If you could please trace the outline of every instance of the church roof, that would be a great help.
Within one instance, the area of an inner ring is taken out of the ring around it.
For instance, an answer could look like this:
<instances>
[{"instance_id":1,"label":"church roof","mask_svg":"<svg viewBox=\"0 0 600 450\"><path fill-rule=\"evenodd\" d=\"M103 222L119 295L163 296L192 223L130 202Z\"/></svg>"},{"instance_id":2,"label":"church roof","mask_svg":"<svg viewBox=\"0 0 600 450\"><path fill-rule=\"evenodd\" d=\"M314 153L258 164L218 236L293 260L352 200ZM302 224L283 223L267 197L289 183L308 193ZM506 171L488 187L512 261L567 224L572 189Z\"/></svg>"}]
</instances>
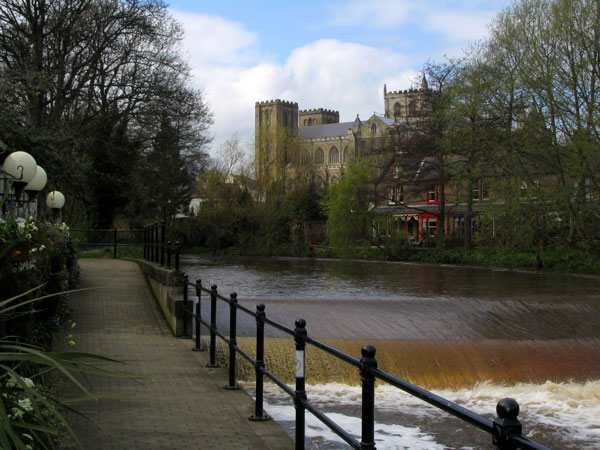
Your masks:
<instances>
[{"instance_id":1,"label":"church roof","mask_svg":"<svg viewBox=\"0 0 600 450\"><path fill-rule=\"evenodd\" d=\"M347 130L352 128L355 122L344 122L342 123L338 123L308 126L299 128L299 137L302 139L317 139L331 137L346 136Z\"/></svg>"}]
</instances>

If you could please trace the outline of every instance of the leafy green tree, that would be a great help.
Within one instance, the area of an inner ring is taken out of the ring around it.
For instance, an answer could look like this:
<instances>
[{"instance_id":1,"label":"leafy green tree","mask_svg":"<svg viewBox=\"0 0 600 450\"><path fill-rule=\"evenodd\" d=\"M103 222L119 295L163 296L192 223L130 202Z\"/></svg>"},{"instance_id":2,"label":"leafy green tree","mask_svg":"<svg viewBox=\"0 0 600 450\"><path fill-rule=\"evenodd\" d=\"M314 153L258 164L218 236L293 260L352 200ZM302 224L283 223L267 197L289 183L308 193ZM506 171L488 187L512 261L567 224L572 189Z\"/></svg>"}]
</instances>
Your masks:
<instances>
[{"instance_id":1,"label":"leafy green tree","mask_svg":"<svg viewBox=\"0 0 600 450\"><path fill-rule=\"evenodd\" d=\"M370 172L368 166L360 160L351 160L339 183L330 185L327 200L327 235L330 243L340 255L345 256L355 254L355 249L367 236L370 216L369 207L371 198L370 179Z\"/></svg>"}]
</instances>

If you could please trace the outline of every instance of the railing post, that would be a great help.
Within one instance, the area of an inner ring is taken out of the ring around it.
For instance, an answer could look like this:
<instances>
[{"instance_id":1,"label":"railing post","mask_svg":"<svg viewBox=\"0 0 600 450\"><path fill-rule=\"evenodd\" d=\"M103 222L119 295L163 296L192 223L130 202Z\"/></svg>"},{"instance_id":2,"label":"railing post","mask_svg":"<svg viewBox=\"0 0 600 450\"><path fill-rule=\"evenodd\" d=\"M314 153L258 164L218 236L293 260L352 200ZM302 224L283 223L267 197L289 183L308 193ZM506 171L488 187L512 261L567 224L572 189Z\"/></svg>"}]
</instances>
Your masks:
<instances>
[{"instance_id":1,"label":"railing post","mask_svg":"<svg viewBox=\"0 0 600 450\"><path fill-rule=\"evenodd\" d=\"M144 260L147 260L147 244L146 235L147 229L145 226L143 229L143 256Z\"/></svg>"},{"instance_id":2,"label":"railing post","mask_svg":"<svg viewBox=\"0 0 600 450\"><path fill-rule=\"evenodd\" d=\"M494 420L492 434L493 444L503 450L512 450L518 448L510 443L509 437L514 434L522 434L522 426L517 417L519 413L519 405L516 400L509 398L504 398L498 402L496 409L498 416Z\"/></svg>"},{"instance_id":3,"label":"railing post","mask_svg":"<svg viewBox=\"0 0 600 450\"><path fill-rule=\"evenodd\" d=\"M362 430L361 449L375 449L374 434L374 396L375 378L370 369L377 369L377 362L375 358L376 348L371 345L366 345L361 350L362 357L360 361L360 371L362 383Z\"/></svg>"},{"instance_id":4,"label":"railing post","mask_svg":"<svg viewBox=\"0 0 600 450\"><path fill-rule=\"evenodd\" d=\"M155 247L154 258L154 262L157 263L159 262L159 224L157 221L154 225L154 237Z\"/></svg>"},{"instance_id":5,"label":"railing post","mask_svg":"<svg viewBox=\"0 0 600 450\"><path fill-rule=\"evenodd\" d=\"M224 388L231 390L238 389L240 388L235 379L236 365L236 352L237 342L236 333L237 311L237 293L234 292L230 294L230 313L229 336L229 380L228 385Z\"/></svg>"},{"instance_id":6,"label":"railing post","mask_svg":"<svg viewBox=\"0 0 600 450\"><path fill-rule=\"evenodd\" d=\"M296 327L294 332L294 336L296 347L296 361L295 368L296 386L294 399L296 412L295 433L295 446L296 450L300 450L304 449L305 439L305 408L302 402L307 399L305 388L305 352L307 332L306 329L306 321L303 319L297 319L295 322Z\"/></svg>"},{"instance_id":7,"label":"railing post","mask_svg":"<svg viewBox=\"0 0 600 450\"><path fill-rule=\"evenodd\" d=\"M182 304L183 312L182 314L183 318L183 338L187 338L189 337L187 328L188 320L188 275L184 273L183 278L183 306Z\"/></svg>"},{"instance_id":8,"label":"railing post","mask_svg":"<svg viewBox=\"0 0 600 450\"><path fill-rule=\"evenodd\" d=\"M164 266L165 260L165 239L166 223L163 219L161 222L161 235L160 256L160 267Z\"/></svg>"},{"instance_id":9,"label":"railing post","mask_svg":"<svg viewBox=\"0 0 600 450\"><path fill-rule=\"evenodd\" d=\"M167 268L170 269L171 267L171 243L170 239L167 243Z\"/></svg>"},{"instance_id":10,"label":"railing post","mask_svg":"<svg viewBox=\"0 0 600 450\"><path fill-rule=\"evenodd\" d=\"M117 257L117 241L118 237L117 236L118 232L117 228L114 229L113 250L113 258L116 259Z\"/></svg>"},{"instance_id":11,"label":"railing post","mask_svg":"<svg viewBox=\"0 0 600 450\"><path fill-rule=\"evenodd\" d=\"M175 270L179 271L180 249L180 242L178 241L176 241L175 246Z\"/></svg>"},{"instance_id":12,"label":"railing post","mask_svg":"<svg viewBox=\"0 0 600 450\"><path fill-rule=\"evenodd\" d=\"M153 250L154 252L153 243L153 232L152 230L153 224L149 224L151 225L148 225L148 253L149 261L152 262L153 260Z\"/></svg>"},{"instance_id":13,"label":"railing post","mask_svg":"<svg viewBox=\"0 0 600 450\"><path fill-rule=\"evenodd\" d=\"M266 316L264 304L258 304L256 307L256 323L257 327L256 338L256 360L255 364L256 380L256 385L255 392L256 396L255 407L255 413L249 419L253 421L265 421L270 419L263 411L263 377L264 375L262 371L264 367L264 320Z\"/></svg>"},{"instance_id":14,"label":"railing post","mask_svg":"<svg viewBox=\"0 0 600 450\"><path fill-rule=\"evenodd\" d=\"M201 283L201 279L197 278L196 281L196 295L197 299L195 315L195 347L192 349L195 351L202 351L201 344L201 321L200 323L201 317L201 290L202 286Z\"/></svg>"},{"instance_id":15,"label":"railing post","mask_svg":"<svg viewBox=\"0 0 600 450\"><path fill-rule=\"evenodd\" d=\"M214 368L219 366L216 362L216 337L217 325L216 316L217 310L216 312L217 289L217 285L213 284L211 287L211 302L210 335L210 357L208 367Z\"/></svg>"}]
</instances>

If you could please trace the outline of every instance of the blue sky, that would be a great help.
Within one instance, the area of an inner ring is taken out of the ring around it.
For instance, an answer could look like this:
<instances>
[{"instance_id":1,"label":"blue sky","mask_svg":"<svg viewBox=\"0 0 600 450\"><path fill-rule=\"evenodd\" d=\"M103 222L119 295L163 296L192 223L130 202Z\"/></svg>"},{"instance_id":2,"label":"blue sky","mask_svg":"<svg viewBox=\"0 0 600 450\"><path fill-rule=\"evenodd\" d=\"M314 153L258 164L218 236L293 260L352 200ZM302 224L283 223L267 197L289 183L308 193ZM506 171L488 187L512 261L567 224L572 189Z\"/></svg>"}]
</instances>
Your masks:
<instances>
[{"instance_id":1,"label":"blue sky","mask_svg":"<svg viewBox=\"0 0 600 450\"><path fill-rule=\"evenodd\" d=\"M301 110L322 107L340 111L340 121L353 121L357 114L366 119L374 112L383 113L382 93L384 82L389 90L408 89L417 80L419 70L428 60L441 61L447 56L459 56L469 43L486 37L487 25L500 10L510 5L508 0L469 0L453 1L431 0L370 0L236 1L230 0L214 1L174 0L170 2L170 11L183 25L186 35L183 45L183 51L192 68L195 86L203 91L214 115L212 155L226 139L236 134L244 144L253 140L254 102L278 98L298 102Z\"/></svg>"}]
</instances>

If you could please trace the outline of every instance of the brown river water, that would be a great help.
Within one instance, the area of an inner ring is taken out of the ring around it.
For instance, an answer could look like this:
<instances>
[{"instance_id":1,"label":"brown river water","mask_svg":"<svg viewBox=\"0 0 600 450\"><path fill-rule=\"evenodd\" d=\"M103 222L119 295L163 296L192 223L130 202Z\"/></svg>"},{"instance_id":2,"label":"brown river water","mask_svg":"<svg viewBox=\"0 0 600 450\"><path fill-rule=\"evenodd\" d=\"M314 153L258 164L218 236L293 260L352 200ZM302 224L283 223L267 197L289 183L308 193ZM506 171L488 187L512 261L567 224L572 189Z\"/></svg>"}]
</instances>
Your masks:
<instances>
[{"instance_id":1,"label":"brown river water","mask_svg":"<svg viewBox=\"0 0 600 450\"><path fill-rule=\"evenodd\" d=\"M192 282L200 277L204 286L216 283L222 296L236 290L241 304L253 310L258 303L265 303L267 316L293 329L295 318L305 318L309 335L358 357L362 346L368 343L375 345L380 368L493 418L496 401L505 396L513 396L521 404L521 417L532 437L554 448L600 448L600 277L564 275L440 265L286 258L245 258L184 256L181 264ZM471 428L385 386L378 386L377 419L381 424L379 448L491 448L489 436ZM352 428L351 417L360 415L360 394L356 391L359 378L353 369L316 351L307 351L307 383L311 385L315 402ZM267 366L291 382L293 362L293 343L280 332L267 328ZM285 426L290 427L289 409L283 396L273 387L267 401ZM346 448L315 424L311 447L316 448ZM254 336L256 323L250 316L238 312L238 336ZM228 307L222 302L219 306L218 328L228 330ZM240 343L252 351L253 341L241 338ZM208 302L202 301L203 316L208 317Z\"/></svg>"}]
</instances>

